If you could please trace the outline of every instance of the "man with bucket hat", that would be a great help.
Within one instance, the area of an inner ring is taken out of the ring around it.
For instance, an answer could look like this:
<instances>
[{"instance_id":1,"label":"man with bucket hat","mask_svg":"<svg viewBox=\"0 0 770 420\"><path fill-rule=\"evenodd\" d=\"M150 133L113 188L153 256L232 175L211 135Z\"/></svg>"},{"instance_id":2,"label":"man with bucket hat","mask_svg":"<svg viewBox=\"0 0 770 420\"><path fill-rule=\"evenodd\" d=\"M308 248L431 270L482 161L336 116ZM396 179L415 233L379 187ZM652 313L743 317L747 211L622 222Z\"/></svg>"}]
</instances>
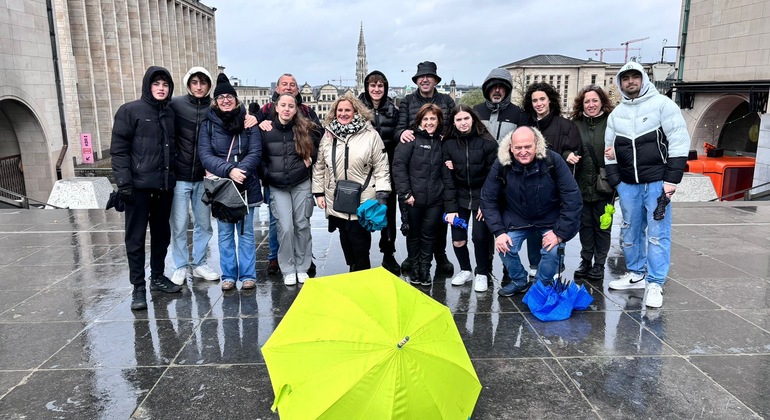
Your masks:
<instances>
[{"instance_id":1,"label":"man with bucket hat","mask_svg":"<svg viewBox=\"0 0 770 420\"><path fill-rule=\"evenodd\" d=\"M450 114L456 103L449 95L438 92L435 87L442 79L438 76L436 63L429 61L425 61L418 64L416 74L411 78L418 88L416 92L406 95L399 105L399 118L394 136L402 142L410 142L415 139L413 125L418 123L414 120L419 110L423 105L431 103L440 107L446 127L453 123L449 119ZM440 223L436 236L434 244L434 255L437 271L449 275L453 274L454 267L447 257L446 250L447 224ZM402 263L402 271L410 271L412 263L407 260Z\"/></svg>"}]
</instances>

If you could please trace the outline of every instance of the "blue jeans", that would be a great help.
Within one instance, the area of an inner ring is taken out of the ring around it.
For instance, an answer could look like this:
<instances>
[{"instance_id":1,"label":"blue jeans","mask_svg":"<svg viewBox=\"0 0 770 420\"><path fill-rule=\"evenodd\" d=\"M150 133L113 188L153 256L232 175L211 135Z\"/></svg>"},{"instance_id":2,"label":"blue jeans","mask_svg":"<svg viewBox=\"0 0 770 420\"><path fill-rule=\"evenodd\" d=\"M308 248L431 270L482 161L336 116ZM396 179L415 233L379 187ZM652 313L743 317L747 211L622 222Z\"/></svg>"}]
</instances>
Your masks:
<instances>
[{"instance_id":1,"label":"blue jeans","mask_svg":"<svg viewBox=\"0 0 770 420\"><path fill-rule=\"evenodd\" d=\"M255 208L250 206L249 211L243 220L237 223L228 223L217 220L218 228L218 242L220 257L220 265L222 273L222 281L237 281L256 280L256 246L254 238L253 220ZM242 236L241 231L242 225L244 229ZM237 237L237 247L236 244L236 235Z\"/></svg>"},{"instance_id":2,"label":"blue jeans","mask_svg":"<svg viewBox=\"0 0 770 420\"><path fill-rule=\"evenodd\" d=\"M512 242L509 252L505 253L499 253L501 260L507 271L512 283L518 286L525 286L528 280L528 272L522 264L519 256L519 252L525 239L534 233L540 237L551 229L539 228L533 228L529 229L515 230L507 233ZM558 254L558 249L564 247L563 243L547 252L545 248L540 247L540 260L537 269L537 276L535 281L541 281L546 284L550 284L559 267L560 256Z\"/></svg>"},{"instance_id":3,"label":"blue jeans","mask_svg":"<svg viewBox=\"0 0 770 420\"><path fill-rule=\"evenodd\" d=\"M195 182L177 181L174 191L174 197L172 203L170 220L172 257L175 269L206 264L207 260L207 247L213 234L210 208L201 201L204 190L203 181ZM187 231L188 227L190 206L192 207L193 217L193 251L191 264L189 258Z\"/></svg>"},{"instance_id":4,"label":"blue jeans","mask_svg":"<svg viewBox=\"0 0 770 420\"><path fill-rule=\"evenodd\" d=\"M277 260L277 256L279 247L278 237L275 217L274 217L269 205L270 203L270 187L265 185L263 194L264 198L264 202L268 205L269 221L269 252L267 256L268 260Z\"/></svg>"},{"instance_id":5,"label":"blue jeans","mask_svg":"<svg viewBox=\"0 0 770 420\"><path fill-rule=\"evenodd\" d=\"M620 239L625 258L627 269L633 272L642 274L646 273L646 282L664 284L670 265L671 235L671 204L667 206L664 218L659 221L653 220L653 213L657 205L657 200L663 192L663 180L651 183L637 184L628 184L621 182L617 187L623 217Z\"/></svg>"}]
</instances>

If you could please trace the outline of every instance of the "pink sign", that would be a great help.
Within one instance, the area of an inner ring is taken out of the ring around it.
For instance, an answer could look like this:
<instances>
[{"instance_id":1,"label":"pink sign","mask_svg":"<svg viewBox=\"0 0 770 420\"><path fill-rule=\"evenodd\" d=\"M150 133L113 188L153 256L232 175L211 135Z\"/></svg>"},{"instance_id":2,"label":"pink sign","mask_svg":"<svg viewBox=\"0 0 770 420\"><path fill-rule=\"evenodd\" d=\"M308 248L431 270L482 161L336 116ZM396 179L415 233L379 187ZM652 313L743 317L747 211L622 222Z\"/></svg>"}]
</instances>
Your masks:
<instances>
[{"instance_id":1,"label":"pink sign","mask_svg":"<svg viewBox=\"0 0 770 420\"><path fill-rule=\"evenodd\" d=\"M81 142L82 156L82 164L93 164L94 162L93 151L91 139L91 133L81 133L80 138Z\"/></svg>"}]
</instances>

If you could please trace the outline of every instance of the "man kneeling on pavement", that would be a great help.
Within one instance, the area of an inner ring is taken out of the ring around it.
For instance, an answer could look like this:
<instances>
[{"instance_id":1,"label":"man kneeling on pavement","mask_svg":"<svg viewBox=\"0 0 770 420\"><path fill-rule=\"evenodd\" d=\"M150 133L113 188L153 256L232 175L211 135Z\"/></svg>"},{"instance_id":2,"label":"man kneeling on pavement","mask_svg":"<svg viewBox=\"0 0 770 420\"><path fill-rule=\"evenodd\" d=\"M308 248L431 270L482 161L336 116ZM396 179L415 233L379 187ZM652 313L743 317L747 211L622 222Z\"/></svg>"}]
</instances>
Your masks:
<instances>
[{"instance_id":1,"label":"man kneeling on pavement","mask_svg":"<svg viewBox=\"0 0 770 420\"><path fill-rule=\"evenodd\" d=\"M510 278L510 283L498 291L500 296L510 296L528 291L528 272L522 264L518 254L524 240L533 232L538 232L542 237L541 259L535 280L550 284L559 267L560 257L558 250L578 233L582 200L576 182L567 165L560 155L547 149L545 140L537 128L521 127L502 138L498 152L498 156L489 173L481 194L481 210L487 224L495 239L495 249L499 254Z\"/></svg>"}]
</instances>

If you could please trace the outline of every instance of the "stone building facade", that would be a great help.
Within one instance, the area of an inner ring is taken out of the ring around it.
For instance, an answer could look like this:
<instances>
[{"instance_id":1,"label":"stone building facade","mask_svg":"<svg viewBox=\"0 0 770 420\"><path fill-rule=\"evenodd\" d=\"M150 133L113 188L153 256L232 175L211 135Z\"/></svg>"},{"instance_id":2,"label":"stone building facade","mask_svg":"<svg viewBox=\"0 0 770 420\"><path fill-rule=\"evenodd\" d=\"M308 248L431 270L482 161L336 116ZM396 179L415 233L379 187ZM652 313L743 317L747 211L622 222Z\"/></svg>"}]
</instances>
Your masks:
<instances>
[{"instance_id":1,"label":"stone building facade","mask_svg":"<svg viewBox=\"0 0 770 420\"><path fill-rule=\"evenodd\" d=\"M683 0L680 24L680 54L678 60L678 78L674 90L693 139L693 148L704 154L705 142L726 149L726 153L756 155L753 185L757 186L770 182L770 116L766 113L770 91L770 2L763 0L720 1L704 0ZM770 190L770 186L756 188L755 193Z\"/></svg>"},{"instance_id":2,"label":"stone building facade","mask_svg":"<svg viewBox=\"0 0 770 420\"><path fill-rule=\"evenodd\" d=\"M95 160L108 156L113 118L119 105L140 97L142 75L149 65L160 65L170 69L176 85L175 94L187 93L181 78L191 66L204 66L216 75L216 39L214 10L195 0L121 0L113 2L90 0L15 0L0 3L0 179L5 180L23 175L22 187L12 187L36 200L45 201L56 179L74 176L74 166L83 163L81 134L90 134L90 144Z\"/></svg>"}]
</instances>

